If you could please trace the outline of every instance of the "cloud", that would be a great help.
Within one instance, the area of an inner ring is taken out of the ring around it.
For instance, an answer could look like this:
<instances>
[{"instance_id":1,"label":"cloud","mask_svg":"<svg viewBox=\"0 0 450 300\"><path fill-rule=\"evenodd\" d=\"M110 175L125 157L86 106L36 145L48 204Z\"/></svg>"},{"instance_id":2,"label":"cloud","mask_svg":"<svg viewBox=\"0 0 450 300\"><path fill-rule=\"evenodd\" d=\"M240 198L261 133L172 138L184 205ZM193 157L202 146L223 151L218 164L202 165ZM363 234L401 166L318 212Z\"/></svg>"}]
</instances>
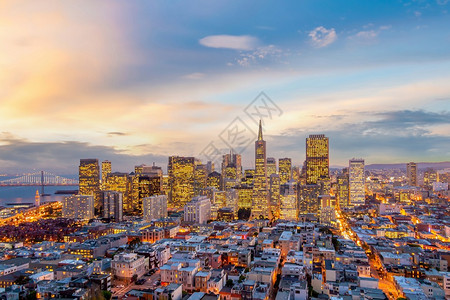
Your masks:
<instances>
[{"instance_id":1,"label":"cloud","mask_svg":"<svg viewBox=\"0 0 450 300\"><path fill-rule=\"evenodd\" d=\"M423 110L396 110L381 112L353 112L349 115L332 115L314 116L314 119L320 118L319 123L331 125L323 127L318 127L313 124L307 124L303 126L296 125L275 135L268 135L266 139L269 151L292 158L299 164L303 163L304 153L298 156L298 149L304 148L305 139L309 134L322 133L330 138L330 156L333 164L341 164L345 165L349 158L356 156L361 156L369 163L385 162L389 163L410 160L442 161L447 160L450 153L450 132L444 130L436 131L433 129L450 125L450 113L446 111L440 112L435 112ZM359 115L355 120L353 115Z\"/></svg>"},{"instance_id":2,"label":"cloud","mask_svg":"<svg viewBox=\"0 0 450 300\"><path fill-rule=\"evenodd\" d=\"M356 34L348 37L349 40L352 40L362 42L371 42L375 41L378 36L382 31L388 30L392 27L389 25L384 25L382 26L381 26L377 29L365 30L357 32ZM364 26L365 29L368 26Z\"/></svg>"},{"instance_id":3,"label":"cloud","mask_svg":"<svg viewBox=\"0 0 450 300\"><path fill-rule=\"evenodd\" d=\"M320 48L325 47L331 44L337 40L337 36L336 32L334 28L328 29L322 26L319 26L311 31L309 34L310 39L311 37L311 42L314 47Z\"/></svg>"},{"instance_id":4,"label":"cloud","mask_svg":"<svg viewBox=\"0 0 450 300\"><path fill-rule=\"evenodd\" d=\"M268 59L272 60L272 59L281 57L282 53L282 50L274 45L269 45L267 46L259 47L254 51L249 52L241 53L240 57L237 59L237 63L242 66L247 67L257 62L265 59L267 60Z\"/></svg>"},{"instance_id":5,"label":"cloud","mask_svg":"<svg viewBox=\"0 0 450 300\"><path fill-rule=\"evenodd\" d=\"M108 132L108 136L125 136L129 135L128 133L120 132Z\"/></svg>"},{"instance_id":6,"label":"cloud","mask_svg":"<svg viewBox=\"0 0 450 300\"><path fill-rule=\"evenodd\" d=\"M191 73L183 76L183 78L188 79L194 80L198 80L204 78L205 76L205 74L204 73L196 72L195 73Z\"/></svg>"},{"instance_id":7,"label":"cloud","mask_svg":"<svg viewBox=\"0 0 450 300\"><path fill-rule=\"evenodd\" d=\"M221 48L237 50L253 50L259 43L258 39L255 37L247 35L236 36L230 35L213 35L202 38L199 41L200 44L206 47L215 48Z\"/></svg>"},{"instance_id":8,"label":"cloud","mask_svg":"<svg viewBox=\"0 0 450 300\"><path fill-rule=\"evenodd\" d=\"M0 163L2 166L1 172L22 172L34 170L42 170L64 174L76 174L80 158L97 158L101 161L106 160L112 161L114 170L126 172L131 172L135 165L144 163L149 165L154 162L164 168L167 166L167 156L153 154L139 155L130 155L117 150L113 147L102 146L98 146L87 143L74 141L52 142L33 142L13 136L8 133L3 133L0 137ZM147 149L152 149L149 144Z\"/></svg>"}]
</instances>

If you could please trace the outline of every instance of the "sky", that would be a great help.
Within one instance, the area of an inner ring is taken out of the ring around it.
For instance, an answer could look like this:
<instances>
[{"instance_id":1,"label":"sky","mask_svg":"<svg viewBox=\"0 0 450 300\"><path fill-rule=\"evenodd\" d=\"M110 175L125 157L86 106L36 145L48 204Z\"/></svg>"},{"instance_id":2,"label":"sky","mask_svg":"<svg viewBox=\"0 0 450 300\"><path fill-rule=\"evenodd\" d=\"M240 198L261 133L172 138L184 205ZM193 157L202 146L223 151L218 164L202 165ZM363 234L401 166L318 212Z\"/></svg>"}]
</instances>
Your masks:
<instances>
[{"instance_id":1,"label":"sky","mask_svg":"<svg viewBox=\"0 0 450 300\"><path fill-rule=\"evenodd\" d=\"M450 0L419 1L319 0L275 1L73 1L0 1L0 173L39 170L51 171L60 174L76 174L80 158L111 159L113 171L132 171L135 164L155 164L166 168L169 155L194 156L204 160L218 158L210 153L227 153L230 147L243 155L244 167L254 167L254 135L261 118L268 157L291 157L296 166L305 160L305 138L311 134L324 134L330 138L330 165L346 166L351 157L365 158L366 164L416 161L431 162L450 161ZM247 134L238 148L232 134L233 130Z\"/></svg>"}]
</instances>

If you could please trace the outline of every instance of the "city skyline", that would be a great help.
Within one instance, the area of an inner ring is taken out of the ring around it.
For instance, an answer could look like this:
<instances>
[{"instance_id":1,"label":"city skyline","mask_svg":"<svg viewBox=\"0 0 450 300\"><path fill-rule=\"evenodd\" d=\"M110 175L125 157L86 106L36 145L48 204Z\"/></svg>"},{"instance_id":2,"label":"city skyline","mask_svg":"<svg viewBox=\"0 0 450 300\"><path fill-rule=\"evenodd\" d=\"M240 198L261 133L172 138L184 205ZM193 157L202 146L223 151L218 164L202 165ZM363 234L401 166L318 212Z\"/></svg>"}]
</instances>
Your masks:
<instances>
[{"instance_id":1,"label":"city skyline","mask_svg":"<svg viewBox=\"0 0 450 300\"><path fill-rule=\"evenodd\" d=\"M0 33L3 55L0 59L0 128L0 173L41 169L63 173L75 173L80 158L96 158L112 161L118 170L127 170L142 163L166 166L168 156L198 156L209 142L219 140L218 136L237 117L245 116L244 110L262 90L280 107L282 115L264 123L264 135L267 145L267 157L292 158L292 165L299 166L304 162L304 139L311 134L325 134L330 140L330 166L345 166L351 157L363 157L367 164L447 161L450 156L450 77L449 34L448 1L400 2L383 1L378 3L321 1L290 2L282 6L266 2L196 2L171 5L163 3L89 3L89 14L80 3L48 2L44 4L6 1L0 12ZM253 148L248 146L241 154L244 168L253 168ZM257 129L257 124L245 118L247 126ZM224 155L230 149L222 143L219 147Z\"/></svg>"}]
</instances>

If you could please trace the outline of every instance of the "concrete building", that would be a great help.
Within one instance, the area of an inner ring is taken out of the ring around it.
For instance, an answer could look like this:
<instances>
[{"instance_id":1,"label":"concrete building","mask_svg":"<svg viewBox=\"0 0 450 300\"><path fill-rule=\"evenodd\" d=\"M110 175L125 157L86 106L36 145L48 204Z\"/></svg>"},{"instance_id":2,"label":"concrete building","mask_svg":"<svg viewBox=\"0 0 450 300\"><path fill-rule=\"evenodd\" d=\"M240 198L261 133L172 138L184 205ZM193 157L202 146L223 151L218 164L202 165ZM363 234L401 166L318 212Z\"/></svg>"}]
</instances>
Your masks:
<instances>
[{"instance_id":1,"label":"concrete building","mask_svg":"<svg viewBox=\"0 0 450 300\"><path fill-rule=\"evenodd\" d=\"M194 198L184 206L184 221L187 222L192 223L205 224L211 217L211 204L210 199L205 196L199 196Z\"/></svg>"},{"instance_id":2,"label":"concrete building","mask_svg":"<svg viewBox=\"0 0 450 300\"><path fill-rule=\"evenodd\" d=\"M150 221L168 217L167 216L167 205L168 199L166 195L153 195L155 196L147 197L142 199L143 209L143 217L145 221Z\"/></svg>"},{"instance_id":3,"label":"concrete building","mask_svg":"<svg viewBox=\"0 0 450 300\"><path fill-rule=\"evenodd\" d=\"M148 259L143 256L138 255L134 253L122 253L114 256L114 258L111 263L112 273L116 279L121 280L128 282L138 279L145 274L148 270Z\"/></svg>"},{"instance_id":4,"label":"concrete building","mask_svg":"<svg viewBox=\"0 0 450 300\"><path fill-rule=\"evenodd\" d=\"M94 196L74 195L72 196L64 197L62 203L63 204L62 209L62 217L72 219L81 219L88 220L94 218Z\"/></svg>"}]
</instances>

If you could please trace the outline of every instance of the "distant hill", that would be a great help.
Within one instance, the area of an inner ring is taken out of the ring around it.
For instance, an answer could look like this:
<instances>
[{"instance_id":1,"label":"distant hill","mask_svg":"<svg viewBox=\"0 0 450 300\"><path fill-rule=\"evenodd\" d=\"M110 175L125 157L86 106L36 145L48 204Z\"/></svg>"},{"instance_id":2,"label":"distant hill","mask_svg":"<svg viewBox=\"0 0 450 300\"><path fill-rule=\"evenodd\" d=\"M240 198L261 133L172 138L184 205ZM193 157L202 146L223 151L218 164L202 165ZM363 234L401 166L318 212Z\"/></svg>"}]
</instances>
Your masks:
<instances>
[{"instance_id":1,"label":"distant hill","mask_svg":"<svg viewBox=\"0 0 450 300\"><path fill-rule=\"evenodd\" d=\"M385 164L374 164L366 165L365 168L366 170L381 169L406 169L406 161L405 163ZM418 169L421 169L432 168L436 170L444 169L446 168L450 168L450 162L418 162Z\"/></svg>"}]
</instances>

